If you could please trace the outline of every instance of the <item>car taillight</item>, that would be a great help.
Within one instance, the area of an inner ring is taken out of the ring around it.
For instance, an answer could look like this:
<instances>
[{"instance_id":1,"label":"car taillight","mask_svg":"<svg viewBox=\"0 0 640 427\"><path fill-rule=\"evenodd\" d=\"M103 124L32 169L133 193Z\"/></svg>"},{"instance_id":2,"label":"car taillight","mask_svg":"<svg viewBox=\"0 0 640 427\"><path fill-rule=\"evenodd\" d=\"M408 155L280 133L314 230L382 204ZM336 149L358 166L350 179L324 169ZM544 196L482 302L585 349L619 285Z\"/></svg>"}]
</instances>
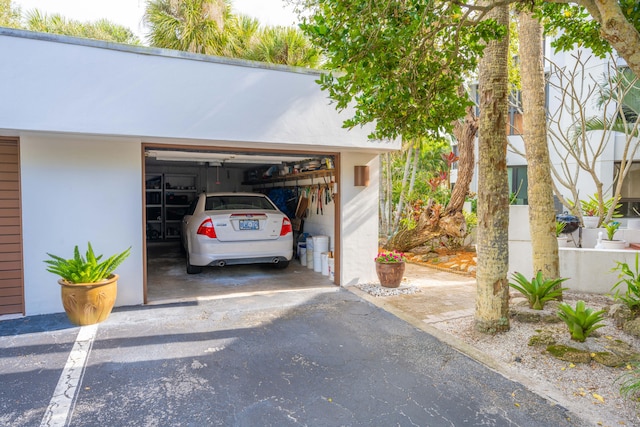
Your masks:
<instances>
[{"instance_id":1,"label":"car taillight","mask_svg":"<svg viewBox=\"0 0 640 427\"><path fill-rule=\"evenodd\" d=\"M204 235L210 238L217 238L213 224L211 219L209 218L208 218L201 223L197 231L198 236L199 235Z\"/></svg>"},{"instance_id":2,"label":"car taillight","mask_svg":"<svg viewBox=\"0 0 640 427\"><path fill-rule=\"evenodd\" d=\"M291 222L288 218L284 217L283 220L281 229L280 236L284 236L292 232L292 227Z\"/></svg>"}]
</instances>

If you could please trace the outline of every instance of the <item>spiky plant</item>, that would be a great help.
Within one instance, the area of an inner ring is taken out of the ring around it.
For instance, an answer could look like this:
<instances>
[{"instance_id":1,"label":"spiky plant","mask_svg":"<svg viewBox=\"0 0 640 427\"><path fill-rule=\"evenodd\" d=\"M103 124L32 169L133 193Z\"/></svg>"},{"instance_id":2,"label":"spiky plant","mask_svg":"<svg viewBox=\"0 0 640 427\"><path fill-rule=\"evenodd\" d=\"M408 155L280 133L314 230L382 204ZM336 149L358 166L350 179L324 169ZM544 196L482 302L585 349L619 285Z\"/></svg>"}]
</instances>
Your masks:
<instances>
[{"instance_id":1,"label":"spiky plant","mask_svg":"<svg viewBox=\"0 0 640 427\"><path fill-rule=\"evenodd\" d=\"M74 257L70 259L65 259L59 256L47 253L52 258L44 261L48 266L47 271L56 274L69 283L96 283L108 278L119 265L130 255L131 246L123 252L112 256L101 262L103 255L96 256L89 241L87 250L85 256L81 256L77 245L74 249Z\"/></svg>"},{"instance_id":2,"label":"spiky plant","mask_svg":"<svg viewBox=\"0 0 640 427\"><path fill-rule=\"evenodd\" d=\"M560 303L559 308L558 317L566 323L570 332L572 341L584 342L595 330L606 325L599 323L604 320L603 315L605 312L604 310L596 311L591 308L587 308L583 300L577 301L575 309L566 303Z\"/></svg>"},{"instance_id":3,"label":"spiky plant","mask_svg":"<svg viewBox=\"0 0 640 427\"><path fill-rule=\"evenodd\" d=\"M560 284L568 278L545 279L539 270L535 277L530 281L522 274L517 272L512 275L513 279L518 283L509 283L509 286L521 292L528 300L530 308L537 310L543 310L545 302L558 299L566 288L560 288Z\"/></svg>"}]
</instances>

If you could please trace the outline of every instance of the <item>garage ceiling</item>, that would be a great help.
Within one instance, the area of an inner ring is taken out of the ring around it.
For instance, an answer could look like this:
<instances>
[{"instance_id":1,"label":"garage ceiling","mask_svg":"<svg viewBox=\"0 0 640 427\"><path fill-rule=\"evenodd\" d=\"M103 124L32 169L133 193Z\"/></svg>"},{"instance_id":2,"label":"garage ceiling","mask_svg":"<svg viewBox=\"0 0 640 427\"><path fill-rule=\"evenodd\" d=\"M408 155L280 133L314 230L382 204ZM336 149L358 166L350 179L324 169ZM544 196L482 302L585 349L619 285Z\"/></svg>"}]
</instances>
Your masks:
<instances>
[{"instance_id":1,"label":"garage ceiling","mask_svg":"<svg viewBox=\"0 0 640 427\"><path fill-rule=\"evenodd\" d=\"M215 163L216 166L239 164L252 164L275 165L290 162L297 162L309 159L310 155L270 154L258 154L236 153L214 152L190 151L147 150L145 154L148 160L153 159L160 162L167 161L194 162L204 162Z\"/></svg>"}]
</instances>

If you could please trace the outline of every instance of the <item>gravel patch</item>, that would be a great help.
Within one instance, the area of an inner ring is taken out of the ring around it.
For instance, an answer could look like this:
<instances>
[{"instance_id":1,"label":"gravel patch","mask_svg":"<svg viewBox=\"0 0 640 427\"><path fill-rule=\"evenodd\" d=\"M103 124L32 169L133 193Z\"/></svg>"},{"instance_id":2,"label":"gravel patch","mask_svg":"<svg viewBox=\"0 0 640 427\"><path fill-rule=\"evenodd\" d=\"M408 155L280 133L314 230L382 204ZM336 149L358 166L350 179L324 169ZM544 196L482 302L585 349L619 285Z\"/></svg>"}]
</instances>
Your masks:
<instances>
[{"instance_id":1,"label":"gravel patch","mask_svg":"<svg viewBox=\"0 0 640 427\"><path fill-rule=\"evenodd\" d=\"M380 284L374 283L357 284L356 287L365 292L371 295L376 297L380 297L402 295L408 295L417 293L422 291L417 287L412 285L408 285L402 284L397 288L392 288L382 287Z\"/></svg>"},{"instance_id":2,"label":"gravel patch","mask_svg":"<svg viewBox=\"0 0 640 427\"><path fill-rule=\"evenodd\" d=\"M611 368L592 361L587 364L576 364L559 360L551 356L544 346L540 347L528 346L529 338L543 329L553 331L562 338L563 343L571 344L568 329L564 323L525 323L511 319L509 332L492 335L480 333L475 330L473 315L434 323L431 325L446 332L490 356L507 370L529 379L541 389L545 390L561 404L593 421L593 426L640 426L640 404L636 401L625 399L620 394L620 378L629 372L630 366ZM631 345L636 351L640 351L640 340L615 327L614 320L607 316L605 322L606 326L597 330L592 337L587 338L587 344L591 341L621 340ZM589 308L601 309L611 304L612 300L605 296L564 291L564 301L574 306L576 301L580 299L584 300Z\"/></svg>"}]
</instances>

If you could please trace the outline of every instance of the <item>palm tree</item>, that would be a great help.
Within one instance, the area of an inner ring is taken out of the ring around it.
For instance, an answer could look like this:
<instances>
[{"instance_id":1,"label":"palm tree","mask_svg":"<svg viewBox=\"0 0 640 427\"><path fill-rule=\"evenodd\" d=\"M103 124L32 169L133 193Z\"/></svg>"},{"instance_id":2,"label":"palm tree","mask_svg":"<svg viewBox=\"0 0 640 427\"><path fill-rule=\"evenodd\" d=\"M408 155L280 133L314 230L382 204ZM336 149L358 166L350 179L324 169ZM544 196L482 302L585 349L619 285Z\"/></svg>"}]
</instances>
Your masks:
<instances>
[{"instance_id":1,"label":"palm tree","mask_svg":"<svg viewBox=\"0 0 640 427\"><path fill-rule=\"evenodd\" d=\"M149 44L153 46L204 54L221 55L225 53L229 43L229 33L224 30L231 17L231 3L227 0L152 0L147 3L144 19L150 30L147 37Z\"/></svg>"},{"instance_id":2,"label":"palm tree","mask_svg":"<svg viewBox=\"0 0 640 427\"><path fill-rule=\"evenodd\" d=\"M310 41L298 28L290 27L277 26L275 27L267 27L262 30L259 35L259 41L252 50L250 59L265 62L296 66L315 68L319 66L321 59L320 51L311 45Z\"/></svg>"},{"instance_id":3,"label":"palm tree","mask_svg":"<svg viewBox=\"0 0 640 427\"><path fill-rule=\"evenodd\" d=\"M130 29L103 19L93 22L84 22L68 19L58 14L49 15L36 9L26 14L27 25L27 29L34 31L59 34L77 37L88 38L120 43L137 45L141 42Z\"/></svg>"},{"instance_id":4,"label":"palm tree","mask_svg":"<svg viewBox=\"0 0 640 427\"><path fill-rule=\"evenodd\" d=\"M21 9L18 7L14 7L11 0L0 0L0 26L12 28L21 28L20 21L21 13Z\"/></svg>"}]
</instances>

